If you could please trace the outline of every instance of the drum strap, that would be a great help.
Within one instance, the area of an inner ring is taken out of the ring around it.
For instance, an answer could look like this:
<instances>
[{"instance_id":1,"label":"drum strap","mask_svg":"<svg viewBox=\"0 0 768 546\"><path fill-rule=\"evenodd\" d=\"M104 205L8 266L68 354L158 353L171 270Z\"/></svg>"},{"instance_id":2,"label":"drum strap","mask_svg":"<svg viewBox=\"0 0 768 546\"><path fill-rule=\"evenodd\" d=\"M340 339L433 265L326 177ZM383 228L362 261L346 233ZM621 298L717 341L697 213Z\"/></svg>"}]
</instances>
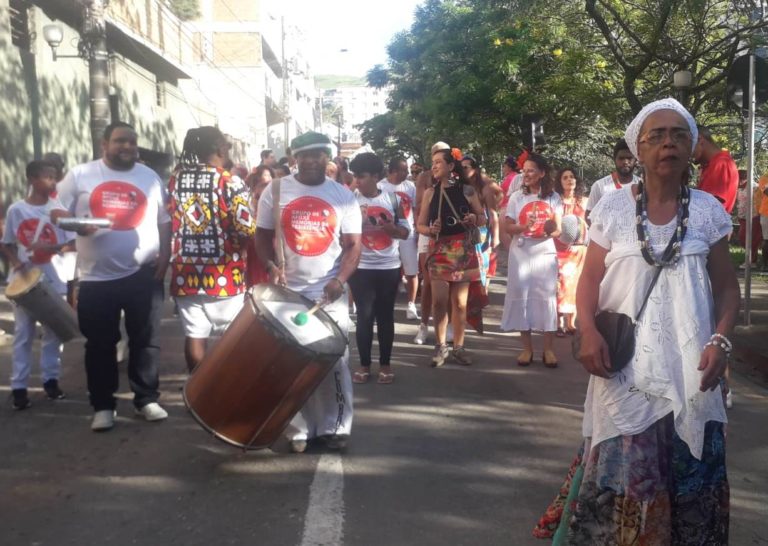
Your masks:
<instances>
[{"instance_id":1,"label":"drum strap","mask_svg":"<svg viewBox=\"0 0 768 546\"><path fill-rule=\"evenodd\" d=\"M277 178L272 181L271 191L272 189L272 195L273 213L275 228L275 246L276 260L278 267L282 269L285 265L285 257L283 244L281 220L280 207L280 178Z\"/></svg>"}]
</instances>

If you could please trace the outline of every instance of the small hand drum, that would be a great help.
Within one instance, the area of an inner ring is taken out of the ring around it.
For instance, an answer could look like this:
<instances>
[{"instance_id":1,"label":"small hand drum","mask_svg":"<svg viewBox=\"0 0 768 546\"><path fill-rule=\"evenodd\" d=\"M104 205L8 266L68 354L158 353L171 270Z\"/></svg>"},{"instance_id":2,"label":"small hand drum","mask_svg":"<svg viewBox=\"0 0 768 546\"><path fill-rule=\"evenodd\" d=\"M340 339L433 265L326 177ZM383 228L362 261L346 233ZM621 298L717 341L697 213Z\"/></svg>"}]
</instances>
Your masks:
<instances>
[{"instance_id":1,"label":"small hand drum","mask_svg":"<svg viewBox=\"0 0 768 546\"><path fill-rule=\"evenodd\" d=\"M558 239L560 242L566 245L584 244L586 239L587 227L586 222L579 216L570 214L562 216L561 227L561 233Z\"/></svg>"}]
</instances>

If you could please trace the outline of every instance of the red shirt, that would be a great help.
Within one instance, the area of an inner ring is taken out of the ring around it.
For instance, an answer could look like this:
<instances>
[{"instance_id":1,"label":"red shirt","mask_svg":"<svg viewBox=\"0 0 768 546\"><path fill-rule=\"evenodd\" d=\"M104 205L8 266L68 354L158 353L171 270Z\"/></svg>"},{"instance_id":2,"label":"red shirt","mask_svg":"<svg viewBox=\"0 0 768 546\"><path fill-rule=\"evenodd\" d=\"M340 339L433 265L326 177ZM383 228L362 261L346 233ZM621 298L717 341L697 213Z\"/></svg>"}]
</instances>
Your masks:
<instances>
[{"instance_id":1,"label":"red shirt","mask_svg":"<svg viewBox=\"0 0 768 546\"><path fill-rule=\"evenodd\" d=\"M700 171L699 182L698 188L711 194L717 198L723 205L726 211L730 214L736 201L738 186L738 170L736 164L730 155L728 151L721 151L712 158Z\"/></svg>"}]
</instances>

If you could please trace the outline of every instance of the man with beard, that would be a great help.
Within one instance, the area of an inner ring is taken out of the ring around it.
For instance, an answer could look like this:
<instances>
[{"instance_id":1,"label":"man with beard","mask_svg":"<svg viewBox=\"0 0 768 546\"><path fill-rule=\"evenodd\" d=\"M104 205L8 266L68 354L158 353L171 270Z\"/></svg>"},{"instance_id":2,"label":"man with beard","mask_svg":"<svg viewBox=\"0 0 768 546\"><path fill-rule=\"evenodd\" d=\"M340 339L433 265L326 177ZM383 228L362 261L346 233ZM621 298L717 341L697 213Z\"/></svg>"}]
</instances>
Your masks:
<instances>
[{"instance_id":1,"label":"man with beard","mask_svg":"<svg viewBox=\"0 0 768 546\"><path fill-rule=\"evenodd\" d=\"M113 223L110 229L83 228L78 232L77 245L81 278L77 312L80 328L85 338L85 363L88 389L94 412L91 428L95 431L110 430L114 425L118 379L116 345L120 338L120 315L124 311L129 343L128 373L136 414L148 421L158 421L167 418L167 412L159 405L158 338L163 292L162 281L169 263L171 230L170 218L166 210L163 186L157 174L138 162L137 134L134 128L124 122L114 122L105 129L102 142L103 158L73 167L58 186L58 197L66 211L53 211L51 217L58 218L64 216L107 218Z\"/></svg>"},{"instance_id":2,"label":"man with beard","mask_svg":"<svg viewBox=\"0 0 768 546\"><path fill-rule=\"evenodd\" d=\"M257 216L256 246L259 259L266 265L271 282L286 286L312 300L325 302L324 309L346 335L349 326L348 297L344 285L357 268L361 252L362 215L354 194L343 185L326 176L326 168L332 155L330 138L318 133L308 132L293 139L291 146L298 165L298 173L272 182L263 192L259 201ZM351 431L352 419L352 384L347 351L314 392L291 424L296 431L289 439L293 452L304 452L308 442L317 439L331 449L344 449ZM275 220L274 206L280 209L279 232ZM275 250L278 245L283 249L284 262L280 263L283 258ZM277 231L281 236L275 241Z\"/></svg>"},{"instance_id":3,"label":"man with beard","mask_svg":"<svg viewBox=\"0 0 768 546\"><path fill-rule=\"evenodd\" d=\"M603 196L621 188L628 184L634 184L640 181L639 177L634 175L634 171L636 164L636 159L632 154L625 140L622 138L615 145L613 151L613 157L616 169L610 174L594 182L591 187L586 209L587 216Z\"/></svg>"}]
</instances>

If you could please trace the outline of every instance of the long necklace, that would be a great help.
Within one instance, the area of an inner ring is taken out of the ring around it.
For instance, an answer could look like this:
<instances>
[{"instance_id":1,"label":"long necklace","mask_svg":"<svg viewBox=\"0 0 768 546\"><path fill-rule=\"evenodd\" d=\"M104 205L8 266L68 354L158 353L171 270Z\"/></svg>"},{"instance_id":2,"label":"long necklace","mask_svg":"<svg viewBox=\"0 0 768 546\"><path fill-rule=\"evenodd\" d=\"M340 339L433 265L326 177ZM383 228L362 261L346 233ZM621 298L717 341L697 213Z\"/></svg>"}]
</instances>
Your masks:
<instances>
[{"instance_id":1,"label":"long necklace","mask_svg":"<svg viewBox=\"0 0 768 546\"><path fill-rule=\"evenodd\" d=\"M648 226L647 201L647 195L644 190L644 182L640 181L637 186L636 207L636 221L637 235L643 257L648 264L657 267L662 267L676 264L679 260L681 252L681 244L686 234L688 223L690 195L690 189L683 185L678 196L677 226L659 261L652 253Z\"/></svg>"}]
</instances>

